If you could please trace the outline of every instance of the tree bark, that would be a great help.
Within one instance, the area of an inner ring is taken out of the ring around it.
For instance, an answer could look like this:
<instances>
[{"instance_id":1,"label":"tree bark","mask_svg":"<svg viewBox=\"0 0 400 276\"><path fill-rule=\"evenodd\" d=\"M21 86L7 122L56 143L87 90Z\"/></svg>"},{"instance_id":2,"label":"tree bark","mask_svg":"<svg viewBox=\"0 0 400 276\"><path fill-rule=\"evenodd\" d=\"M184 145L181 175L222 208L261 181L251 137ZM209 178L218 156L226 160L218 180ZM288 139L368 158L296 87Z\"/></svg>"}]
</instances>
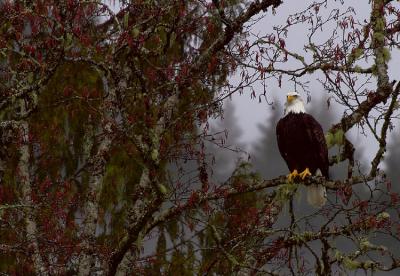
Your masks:
<instances>
[{"instance_id":1,"label":"tree bark","mask_svg":"<svg viewBox=\"0 0 400 276\"><path fill-rule=\"evenodd\" d=\"M22 198L22 204L30 206L33 208L26 208L25 215L25 227L26 231L27 245L28 249L33 251L32 258L34 269L36 275L48 275L47 271L40 253L40 248L39 248L37 224L35 220L35 213L34 204L31 197L32 193L30 171L30 164L29 131L29 127L27 121L21 121L20 124L20 140L21 138L19 149L20 157L18 165L18 174L21 188Z\"/></svg>"},{"instance_id":2,"label":"tree bark","mask_svg":"<svg viewBox=\"0 0 400 276\"><path fill-rule=\"evenodd\" d=\"M90 176L86 198L87 198L86 202L83 208L83 213L84 217L82 235L81 234L82 241L80 245L81 249L79 256L78 271L78 275L91 275L93 269L96 261L96 251L94 246L96 237L96 227L97 229L99 203L100 199L105 171L108 160L107 156L112 146L113 139L115 135L113 128L114 114L116 109L115 104L115 88L109 89L105 85L105 92L108 96L105 101L105 114L102 139L98 146L95 154L88 160L89 166L88 171L90 172ZM91 147L87 145L89 153Z\"/></svg>"}]
</instances>

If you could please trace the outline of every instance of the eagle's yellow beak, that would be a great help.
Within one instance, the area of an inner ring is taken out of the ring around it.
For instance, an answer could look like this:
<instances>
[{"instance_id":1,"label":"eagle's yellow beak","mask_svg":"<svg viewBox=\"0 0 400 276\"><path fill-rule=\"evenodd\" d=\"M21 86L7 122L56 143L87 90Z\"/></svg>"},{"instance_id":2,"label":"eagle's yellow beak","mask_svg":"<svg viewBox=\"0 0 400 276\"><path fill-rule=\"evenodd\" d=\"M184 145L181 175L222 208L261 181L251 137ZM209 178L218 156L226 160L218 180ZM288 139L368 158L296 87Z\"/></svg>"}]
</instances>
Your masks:
<instances>
[{"instance_id":1,"label":"eagle's yellow beak","mask_svg":"<svg viewBox=\"0 0 400 276\"><path fill-rule=\"evenodd\" d=\"M287 98L287 102L290 103L297 97L294 95L288 95Z\"/></svg>"}]
</instances>

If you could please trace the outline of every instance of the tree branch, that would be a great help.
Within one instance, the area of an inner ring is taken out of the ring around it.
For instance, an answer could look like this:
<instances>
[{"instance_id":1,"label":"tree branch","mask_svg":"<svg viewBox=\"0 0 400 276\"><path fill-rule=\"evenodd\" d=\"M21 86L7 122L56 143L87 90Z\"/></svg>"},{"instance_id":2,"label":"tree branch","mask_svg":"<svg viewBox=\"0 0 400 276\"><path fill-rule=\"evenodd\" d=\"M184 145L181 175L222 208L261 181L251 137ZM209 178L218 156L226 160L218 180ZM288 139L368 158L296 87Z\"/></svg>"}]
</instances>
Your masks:
<instances>
[{"instance_id":1,"label":"tree branch","mask_svg":"<svg viewBox=\"0 0 400 276\"><path fill-rule=\"evenodd\" d=\"M198 56L195 61L191 67L192 75L197 75L202 71L204 67L208 62L210 58L218 52L224 49L226 45L230 43L234 36L242 31L244 24L249 21L252 17L262 11L266 11L270 7L275 8L282 4L282 0L265 0L261 1L255 1L250 4L247 10L240 15L234 20L229 24L226 27L222 35L213 43Z\"/></svg>"},{"instance_id":2,"label":"tree branch","mask_svg":"<svg viewBox=\"0 0 400 276\"><path fill-rule=\"evenodd\" d=\"M384 120L379 141L379 148L376 154L376 155L371 163L372 166L370 171L370 175L371 177L375 177L377 173L378 169L378 166L380 163L386 150L387 131L391 122L391 117L394 111L395 107L397 103L397 99L400 91L400 82L399 82L393 92L391 102L385 114L384 119Z\"/></svg>"},{"instance_id":3,"label":"tree branch","mask_svg":"<svg viewBox=\"0 0 400 276\"><path fill-rule=\"evenodd\" d=\"M20 183L22 197L21 204L23 206L33 206L34 204L31 197L32 193L31 183L30 168L30 161L29 134L29 130L28 123L24 121L19 123L20 129L20 142L19 149L20 157L18 165L18 176ZM37 238L38 232L35 213L35 209L26 209L25 212L26 236L28 244L27 247L33 249L32 259L33 265L36 275L48 275L47 271L40 252L39 243Z\"/></svg>"},{"instance_id":4,"label":"tree branch","mask_svg":"<svg viewBox=\"0 0 400 276\"><path fill-rule=\"evenodd\" d=\"M86 201L83 207L83 213L85 217L83 222L83 226L80 246L82 249L79 255L78 272L79 275L88 275L92 273L93 266L95 265L95 259L96 253L93 249L93 244L95 240L96 230L98 219L99 204L106 165L108 161L108 154L112 147L112 143L115 137L114 121L116 110L117 110L115 98L115 87L105 87L105 91L107 94L106 100L104 104L105 115L103 129L104 136L99 145L96 152L88 161L88 170L90 175L86 197ZM88 153L92 150L88 149ZM89 142L91 142L89 137Z\"/></svg>"}]
</instances>

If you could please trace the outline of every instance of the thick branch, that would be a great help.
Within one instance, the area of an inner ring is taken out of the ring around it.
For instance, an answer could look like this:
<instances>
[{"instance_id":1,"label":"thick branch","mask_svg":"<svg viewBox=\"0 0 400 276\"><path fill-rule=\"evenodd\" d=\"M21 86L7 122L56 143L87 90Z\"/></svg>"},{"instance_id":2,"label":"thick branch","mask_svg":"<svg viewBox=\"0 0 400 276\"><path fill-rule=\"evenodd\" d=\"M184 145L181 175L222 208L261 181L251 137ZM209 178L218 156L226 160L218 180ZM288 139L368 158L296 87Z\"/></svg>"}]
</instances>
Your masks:
<instances>
[{"instance_id":1,"label":"thick branch","mask_svg":"<svg viewBox=\"0 0 400 276\"><path fill-rule=\"evenodd\" d=\"M329 131L334 133L338 130L343 130L343 132L347 132L350 129L356 124L360 122L362 118L366 117L373 108L379 104L386 101L390 96L392 94L394 82L387 87L381 88L383 87L378 87L377 91L369 95L365 101L361 102L359 106L355 111L348 115L343 117L339 123L334 125Z\"/></svg>"},{"instance_id":2,"label":"thick branch","mask_svg":"<svg viewBox=\"0 0 400 276\"><path fill-rule=\"evenodd\" d=\"M21 202L23 206L33 206L32 198L31 197L32 193L30 171L30 165L29 158L30 160L29 138L29 130L27 122L20 122L20 139L21 139L19 148L20 158L18 165L18 176L20 183L22 198ZM40 251L38 240L37 238L38 234L37 225L35 219L35 209L26 208L25 212L26 236L28 242L27 247L33 250L32 259L33 265L36 275L48 275Z\"/></svg>"},{"instance_id":3,"label":"thick branch","mask_svg":"<svg viewBox=\"0 0 400 276\"><path fill-rule=\"evenodd\" d=\"M106 165L108 160L108 155L111 148L113 140L115 136L115 130L113 129L114 115L116 111L115 102L115 88L105 89L108 94L104 105L105 115L103 130L104 137L102 139L98 147L97 151L89 160L88 170L90 174L87 193L86 197L87 199L83 208L83 213L85 217L83 224L82 239L80 246L82 250L79 256L79 267L78 271L79 275L87 275L91 274L95 261L96 252L93 249L93 244L95 241L95 237L98 218L98 211L100 198Z\"/></svg>"},{"instance_id":4,"label":"thick branch","mask_svg":"<svg viewBox=\"0 0 400 276\"><path fill-rule=\"evenodd\" d=\"M124 259L126 254L134 243L140 243L141 238L139 237L143 227L151 218L154 212L156 212L160 206L161 202L161 198L157 194L157 192L153 190L152 195L152 199L145 198L143 191L148 190L153 185L149 175L149 171L148 168L143 168L142 175L138 187L137 193L139 192L137 200L129 211L127 233L119 243L117 249L113 252L109 262L108 275L115 275L121 263L125 263ZM119 268L123 270L123 267Z\"/></svg>"},{"instance_id":5,"label":"thick branch","mask_svg":"<svg viewBox=\"0 0 400 276\"><path fill-rule=\"evenodd\" d=\"M287 184L287 176L281 176L277 178L269 180L257 181L255 180L245 187L239 190L231 186L220 188L210 194L204 193L200 191L193 192L192 197L196 200L188 200L185 204L171 208L165 211L157 217L152 220L144 229L146 233L150 232L155 227L162 223L180 215L184 212L192 210L197 208L207 201L218 200L241 194L263 190L268 188L277 187L281 185ZM306 179L305 181L301 183L307 186L312 185L322 185L329 189L338 190L348 186L363 183L372 179L357 176L343 181L338 180L332 181L328 181L323 177L314 177Z\"/></svg>"},{"instance_id":6,"label":"thick branch","mask_svg":"<svg viewBox=\"0 0 400 276\"><path fill-rule=\"evenodd\" d=\"M400 81L394 90L392 97L391 102L387 111L384 117L384 120L379 141L379 148L377 152L375 157L371 163L372 167L371 166L370 176L374 177L375 176L376 176L378 170L378 166L382 159L385 151L386 151L386 147L387 131L391 122L391 117L394 111L397 101L398 96L400 91Z\"/></svg>"},{"instance_id":7,"label":"thick branch","mask_svg":"<svg viewBox=\"0 0 400 276\"><path fill-rule=\"evenodd\" d=\"M385 89L390 90L388 72L387 73L388 67L387 63L388 59L387 54L384 53L389 51L385 46L385 36L386 32L385 29L386 25L385 14L384 8L385 2L384 0L374 0L373 3L371 18L373 33L372 45L375 58L376 71L377 75L378 93L384 96L385 94Z\"/></svg>"},{"instance_id":8,"label":"thick branch","mask_svg":"<svg viewBox=\"0 0 400 276\"><path fill-rule=\"evenodd\" d=\"M106 136L102 141L96 154L92 158L89 163L90 164L88 169L91 174L89 181L87 199L83 209L85 219L83 224L82 239L80 246L82 249L79 259L79 275L89 275L94 264L95 252L93 250L93 244L95 240L95 235L98 218L98 210L101 191L107 160L107 156L111 146L112 139Z\"/></svg>"}]
</instances>

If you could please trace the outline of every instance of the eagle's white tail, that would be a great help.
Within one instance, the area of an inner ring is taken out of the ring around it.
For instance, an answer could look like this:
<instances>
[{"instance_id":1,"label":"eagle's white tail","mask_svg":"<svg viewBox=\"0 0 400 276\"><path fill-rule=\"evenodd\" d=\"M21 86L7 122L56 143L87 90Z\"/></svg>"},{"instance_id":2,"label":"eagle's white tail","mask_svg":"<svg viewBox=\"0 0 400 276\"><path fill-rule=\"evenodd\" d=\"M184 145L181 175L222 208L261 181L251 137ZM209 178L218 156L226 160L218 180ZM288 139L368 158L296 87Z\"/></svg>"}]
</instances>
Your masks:
<instances>
[{"instance_id":1,"label":"eagle's white tail","mask_svg":"<svg viewBox=\"0 0 400 276\"><path fill-rule=\"evenodd\" d=\"M307 186L307 199L308 203L315 207L321 208L325 204L327 200L326 189L324 186L320 185L313 184L309 186Z\"/></svg>"}]
</instances>

